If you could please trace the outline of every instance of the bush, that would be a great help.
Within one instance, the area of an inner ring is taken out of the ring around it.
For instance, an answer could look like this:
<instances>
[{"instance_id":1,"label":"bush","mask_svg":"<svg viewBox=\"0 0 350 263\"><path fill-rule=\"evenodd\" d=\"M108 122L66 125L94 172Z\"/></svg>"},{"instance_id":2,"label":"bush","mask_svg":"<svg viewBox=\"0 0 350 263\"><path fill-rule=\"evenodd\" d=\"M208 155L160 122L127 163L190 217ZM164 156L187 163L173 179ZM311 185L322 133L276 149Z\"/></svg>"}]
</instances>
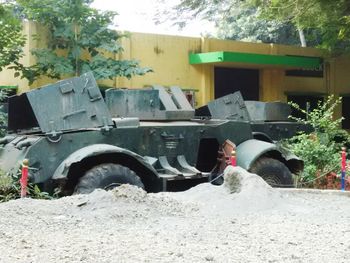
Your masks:
<instances>
[{"instance_id":1,"label":"bush","mask_svg":"<svg viewBox=\"0 0 350 263\"><path fill-rule=\"evenodd\" d=\"M7 120L7 115L4 110L2 105L0 105L0 137L2 137L6 134ZM6 96L7 96L5 92L1 90L0 91L0 103L4 101L5 101Z\"/></svg>"},{"instance_id":2,"label":"bush","mask_svg":"<svg viewBox=\"0 0 350 263\"><path fill-rule=\"evenodd\" d=\"M5 202L11 200L20 198L20 192L21 188L19 180L20 176L20 172L17 177L12 177L5 173L4 171L0 170L0 203ZM49 199L53 198L47 193L41 191L38 186L33 184L29 183L27 189L27 196L32 198L39 199Z\"/></svg>"},{"instance_id":3,"label":"bush","mask_svg":"<svg viewBox=\"0 0 350 263\"><path fill-rule=\"evenodd\" d=\"M0 171L0 202L5 202L9 200L14 199L19 197L19 189L15 189L17 188L17 185L15 185L12 178L8 176L2 171Z\"/></svg>"},{"instance_id":4,"label":"bush","mask_svg":"<svg viewBox=\"0 0 350 263\"><path fill-rule=\"evenodd\" d=\"M291 150L304 161L305 166L303 172L298 175L298 184L303 186L312 187L318 187L326 181L326 175L332 172L335 173L340 173L340 155L341 147L348 144L350 142L348 133L340 128L340 124L343 118L334 119L334 113L335 107L341 103L341 98L335 99L333 95L330 95L324 103L319 102L317 107L309 113L301 109L296 103L290 103L292 107L293 107L305 114L306 119L290 117L295 120L312 126L314 131L310 134L301 133L286 141L285 146Z\"/></svg>"}]
</instances>

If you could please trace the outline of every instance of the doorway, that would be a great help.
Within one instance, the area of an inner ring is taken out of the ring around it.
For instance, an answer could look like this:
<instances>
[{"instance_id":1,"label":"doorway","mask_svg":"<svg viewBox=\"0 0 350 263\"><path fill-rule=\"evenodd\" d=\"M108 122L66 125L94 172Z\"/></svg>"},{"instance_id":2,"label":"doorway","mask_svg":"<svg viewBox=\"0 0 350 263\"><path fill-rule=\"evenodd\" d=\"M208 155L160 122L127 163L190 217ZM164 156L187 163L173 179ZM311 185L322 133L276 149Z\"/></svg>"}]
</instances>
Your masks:
<instances>
[{"instance_id":1,"label":"doorway","mask_svg":"<svg viewBox=\"0 0 350 263\"><path fill-rule=\"evenodd\" d=\"M245 101L246 100L259 100L259 70L255 69L226 68L220 67L214 67L214 85L215 99L235 92L240 91Z\"/></svg>"}]
</instances>

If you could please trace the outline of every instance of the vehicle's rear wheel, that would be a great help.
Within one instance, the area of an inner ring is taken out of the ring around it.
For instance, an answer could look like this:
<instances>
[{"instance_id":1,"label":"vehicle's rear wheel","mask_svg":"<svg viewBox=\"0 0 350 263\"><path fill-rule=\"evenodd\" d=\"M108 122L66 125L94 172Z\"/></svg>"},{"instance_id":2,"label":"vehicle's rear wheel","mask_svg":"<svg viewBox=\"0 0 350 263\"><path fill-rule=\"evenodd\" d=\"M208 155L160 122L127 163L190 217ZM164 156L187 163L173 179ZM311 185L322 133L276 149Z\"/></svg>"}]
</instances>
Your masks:
<instances>
[{"instance_id":1,"label":"vehicle's rear wheel","mask_svg":"<svg viewBox=\"0 0 350 263\"><path fill-rule=\"evenodd\" d=\"M145 188L139 176L129 168L118 164L110 163L101 164L94 167L87 171L79 180L75 188L74 193L77 194L85 194L90 193L94 190L99 188L100 189L110 190L123 184L128 184L137 186L143 189Z\"/></svg>"},{"instance_id":2,"label":"vehicle's rear wheel","mask_svg":"<svg viewBox=\"0 0 350 263\"><path fill-rule=\"evenodd\" d=\"M254 164L250 170L250 172L254 173L262 177L267 183L273 187L293 187L293 178L291 173L287 166L278 160L271 158L264 157L257 160Z\"/></svg>"}]
</instances>

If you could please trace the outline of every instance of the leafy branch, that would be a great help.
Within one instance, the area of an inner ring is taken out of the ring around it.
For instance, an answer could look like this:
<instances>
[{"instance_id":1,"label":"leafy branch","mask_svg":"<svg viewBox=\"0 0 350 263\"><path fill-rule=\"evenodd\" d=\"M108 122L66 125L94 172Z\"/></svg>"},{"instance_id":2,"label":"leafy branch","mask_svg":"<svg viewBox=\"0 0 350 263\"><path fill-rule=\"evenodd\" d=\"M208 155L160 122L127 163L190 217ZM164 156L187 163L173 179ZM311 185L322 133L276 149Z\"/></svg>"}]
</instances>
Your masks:
<instances>
[{"instance_id":1,"label":"leafy branch","mask_svg":"<svg viewBox=\"0 0 350 263\"><path fill-rule=\"evenodd\" d=\"M334 119L334 112L337 106L341 105L341 98L336 99L333 95L329 95L324 102L319 102L316 108L310 112L300 108L296 103L290 103L292 107L305 114L306 118L305 119L290 117L292 119L305 124L311 125L314 131L311 134L301 133L286 141L283 145L291 150L304 161L305 166L303 173L299 175L299 180L302 182L315 182L314 179L319 177L319 175L331 172L340 173L340 148L350 142L348 133L340 128L340 124L343 118Z\"/></svg>"},{"instance_id":2,"label":"leafy branch","mask_svg":"<svg viewBox=\"0 0 350 263\"><path fill-rule=\"evenodd\" d=\"M121 60L115 59L118 53L124 51L120 45L120 39L127 36L119 33L111 29L116 13L108 11L102 12L90 7L92 0L77 0L73 1L69 0L56 1L52 0L17 0L27 18L38 22L48 27L49 31L49 38L47 48L34 49L32 53L37 59L36 64L29 67L21 66L22 76L28 79L31 84L41 76L46 76L56 79L69 76L77 76L87 72L92 71L97 79L112 79L117 76L130 78L135 75L143 75L152 71L149 67L141 68L137 60Z\"/></svg>"},{"instance_id":3,"label":"leafy branch","mask_svg":"<svg viewBox=\"0 0 350 263\"><path fill-rule=\"evenodd\" d=\"M22 48L25 43L25 38L22 33L22 26L20 20L16 18L13 14L13 6L8 4L0 4L0 64L0 71L7 66L13 63L18 63L18 60L23 56L23 52Z\"/></svg>"}]
</instances>

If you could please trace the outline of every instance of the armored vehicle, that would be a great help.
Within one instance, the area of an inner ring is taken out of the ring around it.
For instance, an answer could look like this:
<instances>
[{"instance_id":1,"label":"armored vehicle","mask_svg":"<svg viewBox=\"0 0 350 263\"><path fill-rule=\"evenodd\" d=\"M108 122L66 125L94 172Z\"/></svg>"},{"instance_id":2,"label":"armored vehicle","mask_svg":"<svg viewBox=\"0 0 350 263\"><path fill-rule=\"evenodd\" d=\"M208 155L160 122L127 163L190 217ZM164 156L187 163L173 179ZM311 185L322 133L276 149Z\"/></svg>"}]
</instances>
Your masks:
<instances>
[{"instance_id":1,"label":"armored vehicle","mask_svg":"<svg viewBox=\"0 0 350 263\"><path fill-rule=\"evenodd\" d=\"M104 100L92 74L88 73L79 77L68 79L9 98L8 119L8 135L0 140L0 168L10 175L16 175L24 158L29 160L29 177L32 182L39 185L42 190L51 192L57 187L65 195L90 192L97 188L109 189L124 183L136 185L150 192L170 190L177 185L183 184L189 186L202 181L210 181L222 171L218 167L218 159L228 154L222 151L221 146L228 139L236 145L237 159L238 165L261 176L271 184L279 186L292 186L292 173L298 172L302 167L302 163L297 157L280 152L275 144L254 139L250 122L243 120L209 119L194 119L195 111L190 105L179 87L171 87L169 91L159 86L138 90L116 89L107 90Z\"/></svg>"},{"instance_id":2,"label":"armored vehicle","mask_svg":"<svg viewBox=\"0 0 350 263\"><path fill-rule=\"evenodd\" d=\"M312 126L293 121L289 117L291 114L291 107L288 103L278 102L244 101L239 91L219 98L196 110L196 116L215 118L238 120L242 120L250 122L254 138L260 140L268 142L274 142L290 138L297 134L299 132L304 132L308 133L312 132Z\"/></svg>"}]
</instances>

